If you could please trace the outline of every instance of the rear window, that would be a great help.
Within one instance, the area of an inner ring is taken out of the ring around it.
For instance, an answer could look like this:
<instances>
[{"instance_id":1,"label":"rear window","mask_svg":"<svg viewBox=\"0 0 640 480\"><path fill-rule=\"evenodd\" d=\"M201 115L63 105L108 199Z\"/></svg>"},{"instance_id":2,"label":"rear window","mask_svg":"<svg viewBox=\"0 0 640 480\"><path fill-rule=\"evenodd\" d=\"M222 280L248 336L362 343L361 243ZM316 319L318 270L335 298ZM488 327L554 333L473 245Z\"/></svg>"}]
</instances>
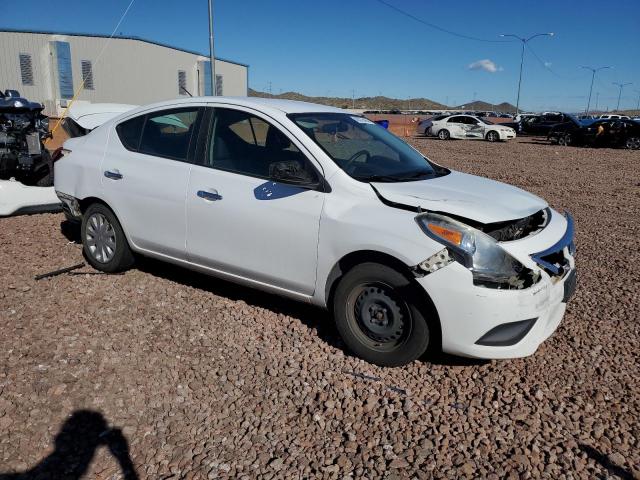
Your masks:
<instances>
[{"instance_id":1,"label":"rear window","mask_svg":"<svg viewBox=\"0 0 640 480\"><path fill-rule=\"evenodd\" d=\"M166 110L148 114L138 151L146 154L180 160L186 160L192 134L195 129L199 108Z\"/></svg>"},{"instance_id":2,"label":"rear window","mask_svg":"<svg viewBox=\"0 0 640 480\"><path fill-rule=\"evenodd\" d=\"M145 116L143 115L131 119L121 123L116 128L116 130L121 142L126 149L133 151L137 151L139 144L140 138L144 124Z\"/></svg>"}]
</instances>

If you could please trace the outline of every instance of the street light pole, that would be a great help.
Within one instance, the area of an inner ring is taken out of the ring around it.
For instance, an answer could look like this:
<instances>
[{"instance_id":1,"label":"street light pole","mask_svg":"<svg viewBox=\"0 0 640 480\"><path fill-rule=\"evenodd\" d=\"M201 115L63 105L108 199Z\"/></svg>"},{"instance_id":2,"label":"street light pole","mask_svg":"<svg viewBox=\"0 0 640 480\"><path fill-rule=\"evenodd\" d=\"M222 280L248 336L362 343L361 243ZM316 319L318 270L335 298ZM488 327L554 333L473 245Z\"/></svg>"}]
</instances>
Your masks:
<instances>
[{"instance_id":1,"label":"street light pole","mask_svg":"<svg viewBox=\"0 0 640 480\"><path fill-rule=\"evenodd\" d=\"M213 0L208 0L209 26L209 38L210 60L210 77L211 95L216 97L216 81L215 68L214 45L213 20Z\"/></svg>"},{"instance_id":2,"label":"street light pole","mask_svg":"<svg viewBox=\"0 0 640 480\"><path fill-rule=\"evenodd\" d=\"M525 45L534 38L541 36L554 36L553 31L548 33L541 33L535 34L527 38L521 37L517 35L513 34L500 34L500 37L512 37L522 41L521 58L517 96L516 109L516 117L519 112L519 105L521 86L523 66Z\"/></svg>"},{"instance_id":3,"label":"street light pole","mask_svg":"<svg viewBox=\"0 0 640 480\"><path fill-rule=\"evenodd\" d=\"M590 103L595 76L595 73L600 70L604 69L613 68L609 66L606 66L595 68L587 66L581 66L581 68L587 69L591 71L592 71L592 79L589 93L587 107L584 113L588 115L589 111Z\"/></svg>"},{"instance_id":4,"label":"street light pole","mask_svg":"<svg viewBox=\"0 0 640 480\"><path fill-rule=\"evenodd\" d=\"M618 100L617 104L616 111L619 111L619 108L621 96L622 91L624 86L631 85L632 83L633 82L622 83L616 82L612 82L613 84L618 86L619 88L619 93Z\"/></svg>"}]
</instances>

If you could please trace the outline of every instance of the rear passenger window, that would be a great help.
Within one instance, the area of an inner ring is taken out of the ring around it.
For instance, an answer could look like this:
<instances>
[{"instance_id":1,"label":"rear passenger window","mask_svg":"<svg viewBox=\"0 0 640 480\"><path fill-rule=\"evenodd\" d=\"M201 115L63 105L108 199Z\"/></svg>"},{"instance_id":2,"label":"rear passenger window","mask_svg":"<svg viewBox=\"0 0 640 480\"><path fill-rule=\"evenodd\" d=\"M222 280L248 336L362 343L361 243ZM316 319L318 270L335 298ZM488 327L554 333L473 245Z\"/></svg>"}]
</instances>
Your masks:
<instances>
[{"instance_id":1,"label":"rear passenger window","mask_svg":"<svg viewBox=\"0 0 640 480\"><path fill-rule=\"evenodd\" d=\"M120 140L126 149L134 151L137 151L144 122L145 116L142 115L123 122L116 126L116 130Z\"/></svg>"},{"instance_id":2,"label":"rear passenger window","mask_svg":"<svg viewBox=\"0 0 640 480\"><path fill-rule=\"evenodd\" d=\"M189 109L182 109L166 110L149 114L145 123L138 151L146 154L186 161L191 138L197 123L199 108L191 108Z\"/></svg>"}]
</instances>

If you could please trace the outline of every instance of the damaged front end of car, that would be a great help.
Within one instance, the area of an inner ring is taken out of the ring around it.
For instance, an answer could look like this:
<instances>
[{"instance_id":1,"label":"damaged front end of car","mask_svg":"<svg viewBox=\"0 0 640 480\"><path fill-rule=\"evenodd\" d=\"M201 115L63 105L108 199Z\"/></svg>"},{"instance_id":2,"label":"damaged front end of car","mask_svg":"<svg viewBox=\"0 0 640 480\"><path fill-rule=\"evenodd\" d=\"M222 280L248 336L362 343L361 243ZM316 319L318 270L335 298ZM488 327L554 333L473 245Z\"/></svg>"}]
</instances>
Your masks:
<instances>
[{"instance_id":1,"label":"damaged front end of car","mask_svg":"<svg viewBox=\"0 0 640 480\"><path fill-rule=\"evenodd\" d=\"M488 224L481 224L469 220L456 218L440 213L424 212L417 215L415 220L425 234L445 247L413 268L416 275L427 275L436 271L455 261L463 265L471 271L474 285L493 289L516 290L525 289L537 283L541 277L540 272L527 267L505 250L499 243L523 239L536 234L546 227L551 217L550 209L546 208L524 218L510 221Z\"/></svg>"},{"instance_id":2,"label":"damaged front end of car","mask_svg":"<svg viewBox=\"0 0 640 480\"><path fill-rule=\"evenodd\" d=\"M34 186L51 186L53 182L53 161L51 156L44 146L44 140L50 137L48 118L42 112L45 107L41 104L28 101L15 90L6 90L4 93L0 92L0 179L7 180L13 178L25 185Z\"/></svg>"}]
</instances>

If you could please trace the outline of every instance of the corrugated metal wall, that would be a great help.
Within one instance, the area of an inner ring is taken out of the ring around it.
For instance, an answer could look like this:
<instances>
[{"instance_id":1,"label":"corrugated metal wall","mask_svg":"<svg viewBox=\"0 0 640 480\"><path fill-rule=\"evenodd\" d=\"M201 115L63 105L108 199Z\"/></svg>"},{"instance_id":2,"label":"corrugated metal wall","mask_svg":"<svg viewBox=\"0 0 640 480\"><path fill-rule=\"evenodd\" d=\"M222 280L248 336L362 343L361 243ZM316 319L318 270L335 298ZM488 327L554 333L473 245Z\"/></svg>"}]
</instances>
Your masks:
<instances>
[{"instance_id":1,"label":"corrugated metal wall","mask_svg":"<svg viewBox=\"0 0 640 480\"><path fill-rule=\"evenodd\" d=\"M204 73L199 71L199 61L206 57L139 40L115 38L111 40L102 57L96 61L107 39L100 37L0 31L0 89L14 89L30 100L45 103L47 114L54 115L58 113L61 99L53 42L57 41L68 42L70 47L74 91L78 89L82 81L82 60L88 60L92 62L94 90L83 89L78 97L78 101L89 101L93 103L112 103L145 104L178 97L178 70L185 70L187 78L187 88L194 96L204 94L200 78ZM224 76L224 96L246 96L248 89L248 70L246 66L216 59L216 74ZM19 57L22 53L30 54L32 58L34 85L22 85Z\"/></svg>"}]
</instances>

